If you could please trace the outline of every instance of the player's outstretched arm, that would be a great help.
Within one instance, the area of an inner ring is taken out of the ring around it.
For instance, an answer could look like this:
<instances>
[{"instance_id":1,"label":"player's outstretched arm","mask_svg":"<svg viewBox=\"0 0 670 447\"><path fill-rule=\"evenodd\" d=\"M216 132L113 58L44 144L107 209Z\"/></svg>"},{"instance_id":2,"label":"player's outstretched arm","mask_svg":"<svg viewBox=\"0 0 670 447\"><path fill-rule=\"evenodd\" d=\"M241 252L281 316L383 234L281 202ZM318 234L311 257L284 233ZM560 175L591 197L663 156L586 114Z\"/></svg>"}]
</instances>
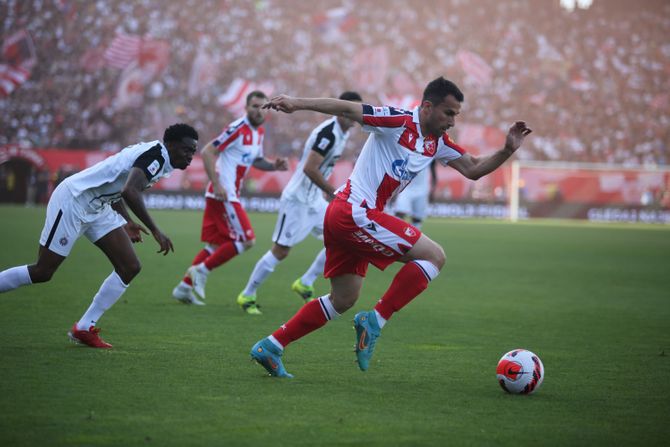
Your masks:
<instances>
[{"instance_id":1,"label":"player's outstretched arm","mask_svg":"<svg viewBox=\"0 0 670 447\"><path fill-rule=\"evenodd\" d=\"M504 147L491 155L484 157L475 157L469 154L466 154L459 158L449 162L449 165L469 179L476 180L492 172L500 166L520 148L526 136L530 134L532 130L526 126L526 122L518 121L509 128Z\"/></svg>"},{"instance_id":2,"label":"player's outstretched arm","mask_svg":"<svg viewBox=\"0 0 670 447\"><path fill-rule=\"evenodd\" d=\"M130 172L127 180L122 191L122 196L125 202L138 219L147 227L160 246L158 253L162 253L166 256L170 250L174 251L173 245L170 239L160 231L149 214L142 198L142 192L148 184L146 176L140 168L133 167Z\"/></svg>"},{"instance_id":3,"label":"player's outstretched arm","mask_svg":"<svg viewBox=\"0 0 670 447\"><path fill-rule=\"evenodd\" d=\"M339 116L353 120L363 125L362 103L330 98L303 98L293 97L286 95L279 95L274 97L264 104L262 108L275 110L287 113L292 113L299 110L309 110L331 115L335 116Z\"/></svg>"}]
</instances>

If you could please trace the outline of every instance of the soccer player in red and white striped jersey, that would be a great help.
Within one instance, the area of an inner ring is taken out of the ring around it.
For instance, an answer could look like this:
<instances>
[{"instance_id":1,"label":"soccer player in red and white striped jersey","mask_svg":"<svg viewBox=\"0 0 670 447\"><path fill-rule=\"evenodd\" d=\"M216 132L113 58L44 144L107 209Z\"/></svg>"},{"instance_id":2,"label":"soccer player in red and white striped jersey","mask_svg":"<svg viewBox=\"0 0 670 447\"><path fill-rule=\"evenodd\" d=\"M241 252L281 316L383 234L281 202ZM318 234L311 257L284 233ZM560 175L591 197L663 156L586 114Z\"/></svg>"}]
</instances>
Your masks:
<instances>
[{"instance_id":1,"label":"soccer player in red and white striped jersey","mask_svg":"<svg viewBox=\"0 0 670 447\"><path fill-rule=\"evenodd\" d=\"M324 240L327 254L323 276L331 280L331 293L306 304L286 323L269 336L252 346L251 356L273 376L290 377L280 361L284 348L290 343L321 327L353 306L358 298L369 263L382 270L395 261L405 263L394 278L389 288L372 310L357 313L355 317L357 361L361 370L366 371L377 339L388 319L423 291L438 274L446 261L443 249L414 226L384 212L386 203L434 160L455 169L467 178L475 180L494 171L516 151L531 131L523 121L518 121L509 129L504 147L487 157L474 157L453 142L446 131L454 125L464 97L458 86L440 76L425 87L421 104L411 112L390 107L379 107L327 98L298 98L281 95L273 98L265 107L289 113L299 110L309 110L348 118L360 123L370 135L346 184L337 191L336 198L329 204L324 223Z\"/></svg>"},{"instance_id":2,"label":"soccer player in red and white striped jersey","mask_svg":"<svg viewBox=\"0 0 670 447\"><path fill-rule=\"evenodd\" d=\"M208 275L212 269L220 266L252 246L255 241L254 231L239 198L243 180L251 166L266 171L287 170L288 165L286 159L280 157L271 162L264 157L262 148L264 133L263 123L267 111L260 107L268 100L262 91L253 91L246 96L246 115L233 122L216 138L205 146L202 152L204 166L210 181L205 192L206 202L202 226L201 239L206 245L195 257L184 278L173 290L173 297L183 303L204 305L205 287ZM237 303L248 313L259 313L254 300Z\"/></svg>"}]
</instances>

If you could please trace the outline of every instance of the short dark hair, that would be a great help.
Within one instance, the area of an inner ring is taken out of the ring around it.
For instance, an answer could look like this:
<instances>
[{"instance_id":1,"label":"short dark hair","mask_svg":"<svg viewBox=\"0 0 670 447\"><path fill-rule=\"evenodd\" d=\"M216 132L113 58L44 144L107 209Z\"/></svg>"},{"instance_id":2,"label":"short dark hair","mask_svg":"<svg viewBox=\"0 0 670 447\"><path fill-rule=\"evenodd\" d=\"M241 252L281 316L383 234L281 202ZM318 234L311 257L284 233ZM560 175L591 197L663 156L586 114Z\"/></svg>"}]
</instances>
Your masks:
<instances>
[{"instance_id":1,"label":"short dark hair","mask_svg":"<svg viewBox=\"0 0 670 447\"><path fill-rule=\"evenodd\" d=\"M194 128L187 124L182 123L178 123L172 125L165 129L163 137L163 142L182 142L183 137L193 138L191 139L197 140L199 139L197 131Z\"/></svg>"},{"instance_id":2,"label":"short dark hair","mask_svg":"<svg viewBox=\"0 0 670 447\"><path fill-rule=\"evenodd\" d=\"M254 90L247 95L246 100L246 105L249 105L251 99L256 98L267 99L267 95L263 92L259 90Z\"/></svg>"},{"instance_id":3,"label":"short dark hair","mask_svg":"<svg viewBox=\"0 0 670 447\"><path fill-rule=\"evenodd\" d=\"M362 98L360 94L354 91L344 91L339 97L339 99L343 100L352 101L362 102Z\"/></svg>"},{"instance_id":4,"label":"short dark hair","mask_svg":"<svg viewBox=\"0 0 670 447\"><path fill-rule=\"evenodd\" d=\"M442 103L447 95L452 95L458 102L463 102L465 97L457 85L441 76L440 77L429 82L424 91L423 94L422 102L427 100L436 105Z\"/></svg>"}]
</instances>

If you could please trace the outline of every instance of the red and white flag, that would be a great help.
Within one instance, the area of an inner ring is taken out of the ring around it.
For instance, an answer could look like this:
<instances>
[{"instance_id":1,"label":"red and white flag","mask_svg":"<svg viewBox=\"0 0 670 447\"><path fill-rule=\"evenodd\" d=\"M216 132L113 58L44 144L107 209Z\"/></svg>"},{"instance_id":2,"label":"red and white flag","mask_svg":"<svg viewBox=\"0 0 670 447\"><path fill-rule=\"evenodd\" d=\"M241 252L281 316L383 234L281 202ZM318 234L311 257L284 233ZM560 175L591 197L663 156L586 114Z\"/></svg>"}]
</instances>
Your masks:
<instances>
[{"instance_id":1,"label":"red and white flag","mask_svg":"<svg viewBox=\"0 0 670 447\"><path fill-rule=\"evenodd\" d=\"M36 64L37 60L36 53L31 35L25 30L21 30L12 34L3 41L2 48L2 58L4 63L14 66L19 66L30 69Z\"/></svg>"},{"instance_id":2,"label":"red and white flag","mask_svg":"<svg viewBox=\"0 0 670 447\"><path fill-rule=\"evenodd\" d=\"M236 115L243 113L246 105L246 96L254 90L259 90L265 93L269 98L272 93L274 88L270 83L258 83L239 78L236 78L230 85L227 90L223 94L219 96L218 101L220 105L221 105Z\"/></svg>"},{"instance_id":3,"label":"red and white flag","mask_svg":"<svg viewBox=\"0 0 670 447\"><path fill-rule=\"evenodd\" d=\"M130 35L118 34L112 41L109 46L105 51L104 58L108 66L120 69L124 69L139 58L142 41L141 37L134 35Z\"/></svg>"},{"instance_id":4,"label":"red and white flag","mask_svg":"<svg viewBox=\"0 0 670 447\"><path fill-rule=\"evenodd\" d=\"M468 78L475 83L479 85L486 86L491 84L493 75L493 69L483 58L476 53L466 50L459 50L457 53L457 58L463 70Z\"/></svg>"},{"instance_id":5,"label":"red and white flag","mask_svg":"<svg viewBox=\"0 0 670 447\"><path fill-rule=\"evenodd\" d=\"M216 79L217 69L212 57L202 46L198 51L193 61L188 83L188 93L193 96L197 94L201 91L214 84Z\"/></svg>"},{"instance_id":6,"label":"red and white flag","mask_svg":"<svg viewBox=\"0 0 670 447\"><path fill-rule=\"evenodd\" d=\"M4 96L8 96L17 88L25 82L26 82L30 75L30 71L28 69L17 66L13 66L5 64L0 64L0 93Z\"/></svg>"},{"instance_id":7,"label":"red and white flag","mask_svg":"<svg viewBox=\"0 0 670 447\"><path fill-rule=\"evenodd\" d=\"M2 44L1 60L4 62L0 64L0 95L5 96L9 95L29 79L32 69L37 62L36 54L33 41L29 33L25 30L21 30L14 33L5 39Z\"/></svg>"}]
</instances>

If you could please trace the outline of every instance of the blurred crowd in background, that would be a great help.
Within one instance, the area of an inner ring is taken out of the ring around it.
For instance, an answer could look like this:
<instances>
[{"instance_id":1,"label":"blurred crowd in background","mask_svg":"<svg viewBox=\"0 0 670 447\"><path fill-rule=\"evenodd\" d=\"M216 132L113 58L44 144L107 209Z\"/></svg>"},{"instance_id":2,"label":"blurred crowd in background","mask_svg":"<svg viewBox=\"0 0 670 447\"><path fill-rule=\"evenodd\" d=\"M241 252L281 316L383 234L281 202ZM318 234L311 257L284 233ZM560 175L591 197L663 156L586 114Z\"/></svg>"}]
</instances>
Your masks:
<instances>
[{"instance_id":1,"label":"blurred crowd in background","mask_svg":"<svg viewBox=\"0 0 670 447\"><path fill-rule=\"evenodd\" d=\"M590 8L567 11L555 0L454 0L434 1L378 0L354 1L229 0L129 1L86 0L4 0L0 6L0 37L3 43L0 65L0 143L26 146L117 150L136 141L160 138L165 126L178 120L192 123L205 141L217 135L224 125L241 114L240 97L253 88L302 96L335 96L346 90L358 90L369 103L413 107L427 82L441 74L461 85L466 100L453 135L482 151L502 143L500 136L515 119L525 119L535 132L519 156L525 159L610 163L632 166L665 166L670 160L670 1L595 0ZM293 116L270 114L267 125L266 155L298 155L307 134L324 117L303 112ZM351 146L358 148L365 135L358 131Z\"/></svg>"}]
</instances>

